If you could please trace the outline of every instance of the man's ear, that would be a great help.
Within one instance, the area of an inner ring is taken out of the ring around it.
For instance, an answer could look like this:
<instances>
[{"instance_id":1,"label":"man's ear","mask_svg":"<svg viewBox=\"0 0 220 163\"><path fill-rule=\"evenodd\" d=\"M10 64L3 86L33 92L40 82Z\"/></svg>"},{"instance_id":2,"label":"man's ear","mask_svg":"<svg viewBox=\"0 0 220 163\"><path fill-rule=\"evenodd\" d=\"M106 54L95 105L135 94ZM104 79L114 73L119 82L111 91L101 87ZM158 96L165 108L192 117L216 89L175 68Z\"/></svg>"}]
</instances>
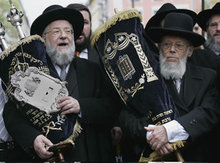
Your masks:
<instances>
[{"instance_id":1,"label":"man's ear","mask_svg":"<svg viewBox=\"0 0 220 163\"><path fill-rule=\"evenodd\" d=\"M43 33L41 37L46 41L46 35L44 34Z\"/></svg>"},{"instance_id":2,"label":"man's ear","mask_svg":"<svg viewBox=\"0 0 220 163\"><path fill-rule=\"evenodd\" d=\"M188 57L191 57L194 49L194 47L192 46L189 47Z\"/></svg>"},{"instance_id":3,"label":"man's ear","mask_svg":"<svg viewBox=\"0 0 220 163\"><path fill-rule=\"evenodd\" d=\"M41 37L43 38L43 39L46 45L46 35L44 34L43 33Z\"/></svg>"}]
</instances>

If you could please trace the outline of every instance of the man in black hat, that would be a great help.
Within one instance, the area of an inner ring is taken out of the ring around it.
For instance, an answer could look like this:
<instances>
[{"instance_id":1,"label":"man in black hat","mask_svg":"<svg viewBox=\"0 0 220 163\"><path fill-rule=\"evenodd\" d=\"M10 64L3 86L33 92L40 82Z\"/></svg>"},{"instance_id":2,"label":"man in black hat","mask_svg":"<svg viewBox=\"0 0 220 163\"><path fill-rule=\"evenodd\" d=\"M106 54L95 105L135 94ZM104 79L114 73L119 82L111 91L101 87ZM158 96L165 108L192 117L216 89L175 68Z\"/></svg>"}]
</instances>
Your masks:
<instances>
[{"instance_id":1,"label":"man in black hat","mask_svg":"<svg viewBox=\"0 0 220 163\"><path fill-rule=\"evenodd\" d=\"M148 35L149 31L149 28L156 27L162 27L163 25L165 16L169 13L184 13L190 16L193 20L193 25L195 25L197 18L197 14L194 12L190 10L186 9L177 9L173 4L169 3L164 3L159 9L155 15L150 18L145 27L145 31ZM211 49L205 48L206 49L197 48L195 49L194 50L192 56L189 58L188 59L190 63L200 66L210 68L216 71L218 75L220 72L220 60ZM204 14L199 14L198 19L198 24L200 24L204 22ZM217 85L219 90L220 90L220 87L218 83ZM204 31L204 28L200 25L203 29ZM220 80L218 76L218 81Z\"/></svg>"},{"instance_id":2,"label":"man in black hat","mask_svg":"<svg viewBox=\"0 0 220 163\"><path fill-rule=\"evenodd\" d=\"M76 54L79 53L78 55L80 58L84 58L97 63L100 64L99 54L95 51L95 49L91 47L91 43L90 39L92 32L92 18L91 13L88 7L82 4L76 3L72 3L67 6L67 8L71 8L80 11L84 18L84 27L82 33L79 37L75 42L76 46ZM117 144L120 140L121 135L122 133L121 129L117 126L114 126L112 130L113 144Z\"/></svg>"},{"instance_id":3,"label":"man in black hat","mask_svg":"<svg viewBox=\"0 0 220 163\"><path fill-rule=\"evenodd\" d=\"M169 3L164 3L158 10L155 15L150 18L145 27L145 31L148 33L149 28L154 27L159 27L163 26L164 21L163 21L166 15L169 13L175 12L176 13L184 13L190 15L193 19L194 23L196 20L196 13L190 10L186 9L177 9L173 4Z\"/></svg>"},{"instance_id":4,"label":"man in black hat","mask_svg":"<svg viewBox=\"0 0 220 163\"><path fill-rule=\"evenodd\" d=\"M176 13L184 13L190 15L192 17L194 22L197 20L195 20L196 18L196 13L190 10L186 9L178 9L171 3L164 3L158 10L155 15L152 16L149 20L145 26L145 31L146 35L148 35L149 31L148 32L149 28L154 27L162 27L163 25L165 16L169 13L175 12ZM153 47L154 51L155 51L157 52L155 56L158 60L158 54L157 56L158 52L159 54L158 49L156 51L152 45L151 47ZM153 42L152 39L151 41ZM147 38L149 37L145 37Z\"/></svg>"},{"instance_id":5,"label":"man in black hat","mask_svg":"<svg viewBox=\"0 0 220 163\"><path fill-rule=\"evenodd\" d=\"M211 9L209 9L201 11L197 16L197 21L198 25L202 28L202 30L207 32L207 39L204 45L204 49L198 49L194 50L192 57L189 60L189 62L193 63L193 64L201 66L210 68L216 71L218 76L217 79L217 86L219 91L220 89L220 84L219 86L220 76L220 59L218 55L220 54L220 24L219 26L220 20L220 2L219 2L215 4L215 6Z\"/></svg>"},{"instance_id":6,"label":"man in black hat","mask_svg":"<svg viewBox=\"0 0 220 163\"><path fill-rule=\"evenodd\" d=\"M212 151L211 149L207 149L207 144L209 144L211 139L210 135L213 130L219 121L220 111L219 109L218 92L215 86L215 82L216 74L213 70L193 65L187 62L187 57L191 56L194 48L204 43L204 38L200 35L193 32L193 21L191 17L182 13L169 13L165 18L163 28L159 27L149 28L149 34L150 38L159 44L160 57L159 57L161 74L165 79L169 92L173 98L176 106L180 114L178 118L161 126L147 127L146 130L152 132L150 136L148 136L147 140L153 150L155 150L162 155L166 155L173 151L168 143L174 142L180 140L187 140L188 143L186 148L182 150L182 154L185 161L208 161L212 159L207 157L207 153Z\"/></svg>"},{"instance_id":7,"label":"man in black hat","mask_svg":"<svg viewBox=\"0 0 220 163\"><path fill-rule=\"evenodd\" d=\"M67 8L74 9L80 11L80 12L83 16L84 20L84 27L82 33L79 37L75 42L76 46L76 55L80 57L80 58L84 58L95 62L99 64L99 56L97 53L91 46L90 38L92 33L92 18L91 13L88 7L82 4L76 3L72 3L67 6Z\"/></svg>"},{"instance_id":8,"label":"man in black hat","mask_svg":"<svg viewBox=\"0 0 220 163\"><path fill-rule=\"evenodd\" d=\"M207 40L205 44L205 47L211 49L215 54L219 56L220 54L220 2L219 2L215 4L212 9L209 9L201 11L198 15L198 23L203 30L207 32Z\"/></svg>"},{"instance_id":9,"label":"man in black hat","mask_svg":"<svg viewBox=\"0 0 220 163\"><path fill-rule=\"evenodd\" d=\"M75 142L75 148L72 149L63 154L66 161L109 161L113 160L111 146L110 130L114 121L117 116L117 108L115 105L115 100L111 97L113 93L108 91L109 86L97 64L74 56L75 52L75 40L81 35L83 27L83 17L78 11L57 5L52 5L45 9L43 13L37 18L36 18L31 27L31 34L37 34L43 37L45 41L46 47L48 66L50 70L50 75L66 81L68 82L67 88L69 92L69 96L65 97L58 101L58 108L71 119L71 117L76 117L80 123L82 128L82 131ZM45 145L51 145L54 143L33 127L25 120L21 114L12 103L6 105L4 112L4 119L9 132L22 147L27 152L33 154L33 150L42 159L47 159L51 157L53 153L46 150Z\"/></svg>"}]
</instances>

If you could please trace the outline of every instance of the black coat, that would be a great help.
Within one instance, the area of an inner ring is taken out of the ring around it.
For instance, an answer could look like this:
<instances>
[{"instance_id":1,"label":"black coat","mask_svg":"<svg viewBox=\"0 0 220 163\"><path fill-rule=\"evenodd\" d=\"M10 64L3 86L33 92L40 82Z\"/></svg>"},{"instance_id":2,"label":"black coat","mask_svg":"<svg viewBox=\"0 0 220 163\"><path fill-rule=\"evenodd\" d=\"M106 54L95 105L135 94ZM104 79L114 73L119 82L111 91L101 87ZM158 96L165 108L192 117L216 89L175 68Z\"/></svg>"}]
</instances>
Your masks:
<instances>
[{"instance_id":1,"label":"black coat","mask_svg":"<svg viewBox=\"0 0 220 163\"><path fill-rule=\"evenodd\" d=\"M88 60L89 60L96 63L100 65L100 58L98 52L94 49L96 48L92 48L90 44L87 49L88 49Z\"/></svg>"},{"instance_id":2,"label":"black coat","mask_svg":"<svg viewBox=\"0 0 220 163\"><path fill-rule=\"evenodd\" d=\"M219 97L218 92L216 88L215 81L216 74L213 70L196 66L187 63L187 68L181 86L180 95L178 94L172 80L166 81L169 92L172 97L177 108L180 114L180 116L177 120L185 129L190 135L188 146L182 153L185 161L204 161L211 160L210 155L214 150L207 147L214 141L220 141L217 139L213 140L212 136L214 129L218 124L220 119L220 112ZM143 149L146 143L146 132L143 127L149 125L144 115L141 115L128 109L121 110L120 117L119 117L122 127L131 139L128 141L133 143L133 148L127 149L125 156L127 156L129 161L133 161L138 160ZM129 159L130 155L129 152L133 152L133 156Z\"/></svg>"},{"instance_id":3,"label":"black coat","mask_svg":"<svg viewBox=\"0 0 220 163\"><path fill-rule=\"evenodd\" d=\"M175 104L178 109L180 116L177 120L184 128L188 132L190 136L188 146L183 152L183 156L186 161L209 161L213 158L209 158L209 154L213 152L213 149L208 149L207 146L211 143L213 138L211 136L214 128L219 124L220 116L219 94L216 88L215 82L216 78L216 74L213 70L188 64L187 65L186 72L183 77L179 96L177 93L174 85L172 81L167 81L167 86L172 97L173 97Z\"/></svg>"},{"instance_id":4,"label":"black coat","mask_svg":"<svg viewBox=\"0 0 220 163\"><path fill-rule=\"evenodd\" d=\"M193 52L192 56L189 58L188 59L189 62L195 65L204 67L209 68L210 68L216 71L217 75L217 78L216 82L218 90L220 91L220 57L215 54L211 49L207 48L203 49L195 49Z\"/></svg>"},{"instance_id":5,"label":"black coat","mask_svg":"<svg viewBox=\"0 0 220 163\"><path fill-rule=\"evenodd\" d=\"M70 96L75 97L79 101L82 117L78 119L83 129L82 132L76 140L76 147L66 156L66 160L89 161L112 161L113 159L111 145L110 130L117 116L118 111L111 94L112 92L107 91L108 88L101 72L98 65L87 60L78 58L75 58L71 64L67 77L66 81L68 82L67 88ZM37 135L39 135L41 132L35 129L21 116L19 112L13 105L14 104L9 103L4 110L4 119L9 132L18 144L22 146L25 151L31 152L33 149L33 142ZM50 69L51 76L57 77L58 76L56 71L52 64L48 60L48 65Z\"/></svg>"}]
</instances>

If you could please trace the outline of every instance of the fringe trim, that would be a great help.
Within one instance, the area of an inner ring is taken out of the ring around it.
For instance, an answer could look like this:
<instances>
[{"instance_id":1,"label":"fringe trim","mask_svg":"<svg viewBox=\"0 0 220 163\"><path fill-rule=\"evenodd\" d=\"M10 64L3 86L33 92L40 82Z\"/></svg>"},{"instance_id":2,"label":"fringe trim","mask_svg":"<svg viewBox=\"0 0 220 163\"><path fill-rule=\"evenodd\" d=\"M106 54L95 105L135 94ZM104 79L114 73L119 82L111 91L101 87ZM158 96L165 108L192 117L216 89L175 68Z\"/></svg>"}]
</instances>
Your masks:
<instances>
[{"instance_id":1,"label":"fringe trim","mask_svg":"<svg viewBox=\"0 0 220 163\"><path fill-rule=\"evenodd\" d=\"M94 47L95 42L100 38L101 34L107 31L111 26L115 25L118 21L121 22L119 21L130 19L136 17L140 19L140 21L142 21L142 17L136 9L130 9L123 11L119 12L116 14L110 19L105 23L102 25L96 30L95 31L92 35L91 38L91 45Z\"/></svg>"},{"instance_id":2,"label":"fringe trim","mask_svg":"<svg viewBox=\"0 0 220 163\"><path fill-rule=\"evenodd\" d=\"M77 137L78 137L82 130L82 128L79 122L76 120L76 123L75 123L72 135L67 138L66 140L62 141L61 142L56 144L57 145L66 144L67 143L71 143L73 146L74 148L75 144L74 142Z\"/></svg>"},{"instance_id":3,"label":"fringe trim","mask_svg":"<svg viewBox=\"0 0 220 163\"><path fill-rule=\"evenodd\" d=\"M139 160L139 162L150 162L160 160L164 159L162 157L162 156L159 155L156 151L152 152L148 158L147 158L143 156L144 150L141 154L141 156ZM184 147L184 143L186 143L186 141L178 141L174 143L169 144L174 148L174 152L178 150L179 149Z\"/></svg>"},{"instance_id":4,"label":"fringe trim","mask_svg":"<svg viewBox=\"0 0 220 163\"><path fill-rule=\"evenodd\" d=\"M4 60L5 57L8 57L11 52L15 50L18 46L23 45L27 43L29 43L35 40L38 40L42 42L42 43L46 43L45 42L39 35L34 35L27 37L17 42L12 45L7 49L3 51L0 55L0 60Z\"/></svg>"}]
</instances>

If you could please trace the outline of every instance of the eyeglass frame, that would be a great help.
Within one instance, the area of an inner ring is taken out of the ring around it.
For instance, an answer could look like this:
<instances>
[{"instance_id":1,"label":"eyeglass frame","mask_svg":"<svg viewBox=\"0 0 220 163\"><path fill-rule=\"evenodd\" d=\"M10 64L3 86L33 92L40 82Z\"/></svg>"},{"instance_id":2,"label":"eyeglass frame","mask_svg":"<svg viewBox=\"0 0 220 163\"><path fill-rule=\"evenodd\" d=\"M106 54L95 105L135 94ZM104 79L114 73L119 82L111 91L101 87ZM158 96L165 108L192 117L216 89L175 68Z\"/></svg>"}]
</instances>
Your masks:
<instances>
[{"instance_id":1,"label":"eyeglass frame","mask_svg":"<svg viewBox=\"0 0 220 163\"><path fill-rule=\"evenodd\" d=\"M61 35L61 31L64 31L65 34L69 36L73 36L74 32L73 29L67 27L63 29L59 28L55 28L57 27L53 28L50 30L46 32L44 32L44 36L45 35L49 33L52 33L52 36L57 36ZM70 31L67 31L68 30Z\"/></svg>"},{"instance_id":2,"label":"eyeglass frame","mask_svg":"<svg viewBox=\"0 0 220 163\"><path fill-rule=\"evenodd\" d=\"M214 22L207 25L212 29L217 29L220 24L220 20L219 22Z\"/></svg>"}]
</instances>

